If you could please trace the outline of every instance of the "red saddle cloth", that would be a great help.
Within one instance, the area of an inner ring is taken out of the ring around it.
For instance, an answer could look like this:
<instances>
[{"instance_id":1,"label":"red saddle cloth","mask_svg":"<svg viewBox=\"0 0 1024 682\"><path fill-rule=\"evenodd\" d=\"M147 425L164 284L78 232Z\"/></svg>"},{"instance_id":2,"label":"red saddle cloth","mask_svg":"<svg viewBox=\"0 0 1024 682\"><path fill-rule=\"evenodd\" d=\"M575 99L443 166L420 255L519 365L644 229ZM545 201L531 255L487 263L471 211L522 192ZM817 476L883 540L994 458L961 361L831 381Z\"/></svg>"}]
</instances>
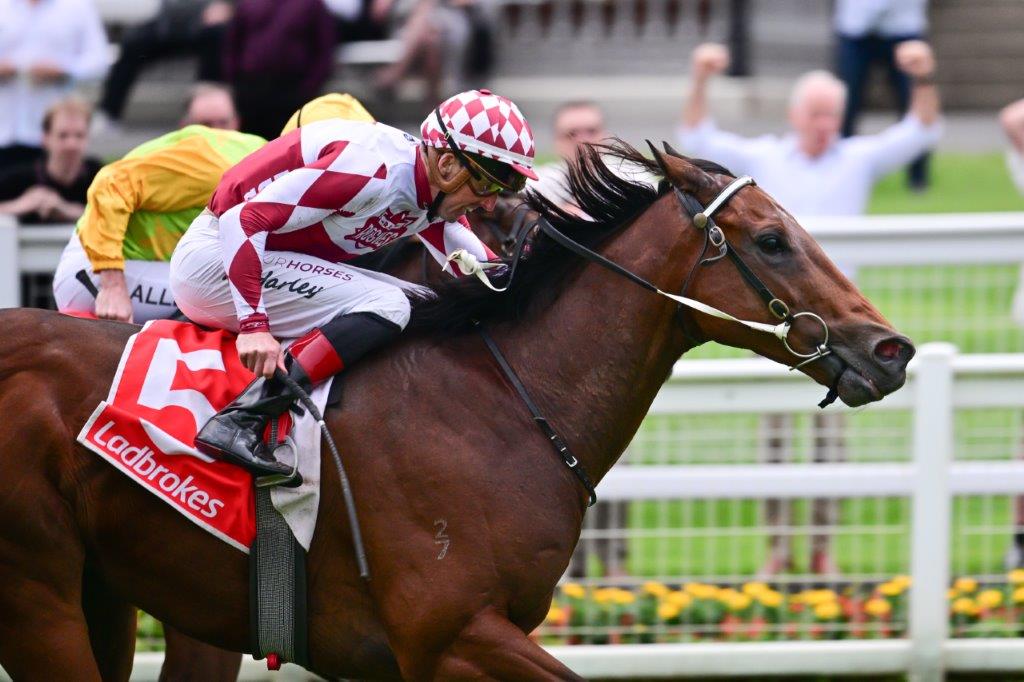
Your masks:
<instances>
[{"instance_id":1,"label":"red saddle cloth","mask_svg":"<svg viewBox=\"0 0 1024 682\"><path fill-rule=\"evenodd\" d=\"M106 400L100 403L78 436L78 441L101 456L187 518L243 552L247 552L255 534L255 500L251 475L241 468L210 458L193 448L196 434L209 418L233 400L252 380L254 375L241 364L235 348L235 335L225 331L205 331L189 323L160 320L149 322L128 341Z\"/></svg>"}]
</instances>

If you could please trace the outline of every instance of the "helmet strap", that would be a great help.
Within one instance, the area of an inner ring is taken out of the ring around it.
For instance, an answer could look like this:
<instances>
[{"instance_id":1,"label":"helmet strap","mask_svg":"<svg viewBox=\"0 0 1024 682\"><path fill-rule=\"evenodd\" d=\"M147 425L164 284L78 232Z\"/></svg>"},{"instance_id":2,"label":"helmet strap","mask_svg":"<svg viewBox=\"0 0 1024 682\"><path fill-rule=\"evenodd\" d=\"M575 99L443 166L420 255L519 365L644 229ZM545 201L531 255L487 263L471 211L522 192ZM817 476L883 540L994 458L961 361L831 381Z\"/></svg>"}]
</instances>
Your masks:
<instances>
[{"instance_id":1,"label":"helmet strap","mask_svg":"<svg viewBox=\"0 0 1024 682\"><path fill-rule=\"evenodd\" d=\"M470 171L464 166L460 165L459 171L450 179L444 179L438 167L441 155L441 151L425 146L426 156L426 168L429 182L441 189L434 198L428 211L428 218L434 217L445 196L458 190L470 179Z\"/></svg>"}]
</instances>

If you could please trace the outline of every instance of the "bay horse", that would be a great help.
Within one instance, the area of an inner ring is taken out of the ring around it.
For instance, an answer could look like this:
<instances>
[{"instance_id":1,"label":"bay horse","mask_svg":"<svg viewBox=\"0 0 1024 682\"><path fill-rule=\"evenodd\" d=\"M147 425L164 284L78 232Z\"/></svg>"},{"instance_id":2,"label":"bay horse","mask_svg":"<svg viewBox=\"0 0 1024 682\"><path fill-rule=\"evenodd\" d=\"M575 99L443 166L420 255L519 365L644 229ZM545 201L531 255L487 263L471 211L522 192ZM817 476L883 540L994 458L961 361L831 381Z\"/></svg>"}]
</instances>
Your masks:
<instances>
[{"instance_id":1,"label":"bay horse","mask_svg":"<svg viewBox=\"0 0 1024 682\"><path fill-rule=\"evenodd\" d=\"M360 580L336 478L324 475L319 519L308 557L309 669L328 678L576 680L580 678L526 636L545 618L554 589L579 537L588 494L553 452L473 328L482 322L592 479L599 482L627 446L678 357L704 339L744 348L790 366L801 362L773 335L689 310L563 248L546 232L538 236L503 294L467 278L437 285L435 298L416 301L410 329L397 344L368 358L347 373L343 402L324 416L345 456L373 579ZM68 318L48 311L13 310L0 312L0 408L6 416L0 451L0 664L17 680L126 680L131 672L135 605L190 636L230 650L248 651L248 557L201 530L74 441L83 423L107 391L133 325ZM623 146L619 154L665 176L658 189L619 178L590 150L570 176L574 201L591 219L570 216L536 195L528 200L557 231L666 292L677 291L748 320L772 320L763 300L729 259L700 265L706 235L680 207L681 191L706 206L733 180L726 170L711 163L656 154L654 162ZM757 186L736 192L715 218L734 251L761 283L796 310L815 312L828 324L830 353L799 368L851 406L878 400L901 386L913 348L851 284L791 216ZM822 327L805 317L796 319L787 343L803 351L821 345ZM448 549L439 553L439 532Z\"/></svg>"}]
</instances>

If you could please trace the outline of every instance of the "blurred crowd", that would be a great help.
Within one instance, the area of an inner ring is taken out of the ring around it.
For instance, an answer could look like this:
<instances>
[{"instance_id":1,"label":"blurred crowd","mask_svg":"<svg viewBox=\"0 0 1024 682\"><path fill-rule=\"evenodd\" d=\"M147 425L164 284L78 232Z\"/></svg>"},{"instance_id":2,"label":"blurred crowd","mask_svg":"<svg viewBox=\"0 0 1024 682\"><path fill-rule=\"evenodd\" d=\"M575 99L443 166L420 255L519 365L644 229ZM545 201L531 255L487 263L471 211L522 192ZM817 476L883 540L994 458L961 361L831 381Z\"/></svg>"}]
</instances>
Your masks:
<instances>
[{"instance_id":1,"label":"blurred crowd","mask_svg":"<svg viewBox=\"0 0 1024 682\"><path fill-rule=\"evenodd\" d=\"M0 211L26 224L75 222L86 209L89 188L102 164L86 154L90 130L118 131L138 76L152 63L183 54L195 57L197 84L182 107L180 124L247 132L269 140L278 136L291 113L324 91L336 69L338 45L398 38L401 50L371 76L378 95L386 100L408 75L423 77L425 109L433 108L448 92L484 83L494 62L493 0L162 0L157 16L122 31L115 60L93 0L1 0L4 20L0 22ZM924 191L929 185L928 156L941 138L943 128L934 54L928 42L927 0L836 0L834 16L835 61L796 79L788 103L788 133L745 138L717 126L708 87L729 67L731 54L723 44L705 43L693 48L688 91L684 93L676 140L684 153L717 161L736 175L749 174L795 216L864 214L874 184L885 174L905 166L909 191ZM556 161L539 168L535 189L573 210L565 175L580 145L599 142L613 135L596 100L563 102L551 121L532 124L552 126ZM881 65L897 110L892 125L873 135L856 133L874 65ZM1019 188L1024 192L1024 103L1023 99L1004 108L1000 121L1007 134L1007 164ZM815 422L815 459L829 462L843 459L843 423L840 417L819 417ZM782 435L794 432L781 416L765 419L765 461L788 461L795 447ZM626 571L624 540L584 544L611 575ZM793 564L788 535L781 534L773 540L765 575L787 570ZM621 504L601 507L587 522L603 529L623 527L629 511ZM813 540L812 571L836 574L825 537ZM103 79L96 109L75 93L80 82ZM835 503L815 503L813 525L821 528L835 523ZM780 504L768 508L771 523L788 524L788 511ZM850 278L857 274L839 264ZM582 562L572 572L584 574Z\"/></svg>"}]
</instances>

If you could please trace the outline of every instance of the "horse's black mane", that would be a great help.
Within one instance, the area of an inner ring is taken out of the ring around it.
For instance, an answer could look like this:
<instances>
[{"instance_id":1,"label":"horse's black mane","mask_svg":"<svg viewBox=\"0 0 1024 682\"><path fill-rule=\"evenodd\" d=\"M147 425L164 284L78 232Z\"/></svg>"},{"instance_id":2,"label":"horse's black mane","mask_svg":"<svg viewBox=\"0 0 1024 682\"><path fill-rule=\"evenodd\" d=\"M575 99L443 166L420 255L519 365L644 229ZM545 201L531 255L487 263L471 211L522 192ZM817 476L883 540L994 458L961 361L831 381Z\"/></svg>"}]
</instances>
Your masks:
<instances>
[{"instance_id":1,"label":"horse's black mane","mask_svg":"<svg viewBox=\"0 0 1024 682\"><path fill-rule=\"evenodd\" d=\"M574 164L569 164L567 179L572 201L590 218L583 218L567 212L534 190L526 191L525 203L567 236L592 250L604 240L629 224L669 189L668 183L662 182L657 187L621 176L608 164L633 166L662 178L663 174L656 161L646 158L637 150L620 139L608 145L583 146ZM412 296L413 309L409 329L414 332L460 332L471 328L474 321L493 322L520 318L533 306L551 300L570 271L581 266L585 261L557 244L545 234L538 232L516 268L513 280L505 293L493 292L474 277L451 279L433 287L434 295L428 298ZM715 163L696 159L687 160L707 172L730 175L729 171ZM505 286L505 277L491 279L498 286Z\"/></svg>"}]
</instances>

